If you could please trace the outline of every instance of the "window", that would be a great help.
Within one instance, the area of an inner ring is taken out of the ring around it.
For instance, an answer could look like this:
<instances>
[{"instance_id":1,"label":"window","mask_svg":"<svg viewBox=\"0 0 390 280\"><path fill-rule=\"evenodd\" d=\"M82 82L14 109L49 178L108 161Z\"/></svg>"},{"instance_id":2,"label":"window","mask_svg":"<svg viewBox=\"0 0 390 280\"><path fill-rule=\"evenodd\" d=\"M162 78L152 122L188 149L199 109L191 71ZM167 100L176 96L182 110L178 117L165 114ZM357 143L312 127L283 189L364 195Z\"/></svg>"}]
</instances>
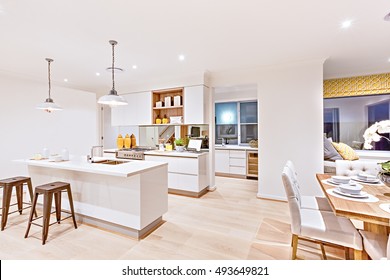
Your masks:
<instances>
[{"instance_id":1,"label":"window","mask_svg":"<svg viewBox=\"0 0 390 280\"><path fill-rule=\"evenodd\" d=\"M216 144L221 144L223 138L227 144L248 144L252 140L258 138L257 119L257 101L250 101L246 102L242 101L243 102L232 102L216 103L215 106L216 140Z\"/></svg>"},{"instance_id":2,"label":"window","mask_svg":"<svg viewBox=\"0 0 390 280\"><path fill-rule=\"evenodd\" d=\"M324 99L324 131L327 137L332 137L332 140L336 142L342 142L350 146L355 149L359 150L363 149L364 140L363 135L366 129L372 124L378 121L390 119L390 94L384 95L357 96L351 97L330 98ZM374 149L377 150L390 150L390 144L387 140L383 139L379 142L373 143Z\"/></svg>"}]
</instances>

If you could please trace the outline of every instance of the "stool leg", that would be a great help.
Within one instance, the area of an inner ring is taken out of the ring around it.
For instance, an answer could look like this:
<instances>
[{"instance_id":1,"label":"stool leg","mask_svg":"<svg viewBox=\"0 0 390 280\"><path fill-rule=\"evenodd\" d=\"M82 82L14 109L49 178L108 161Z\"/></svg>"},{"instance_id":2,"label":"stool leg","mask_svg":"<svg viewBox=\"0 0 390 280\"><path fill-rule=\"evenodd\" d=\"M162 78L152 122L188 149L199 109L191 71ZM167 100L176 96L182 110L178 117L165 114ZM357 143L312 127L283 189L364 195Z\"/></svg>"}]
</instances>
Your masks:
<instances>
[{"instance_id":1,"label":"stool leg","mask_svg":"<svg viewBox=\"0 0 390 280\"><path fill-rule=\"evenodd\" d=\"M33 203L33 190L31 180L30 178L28 181L27 179L27 183L30 199L31 203ZM35 217L38 217L37 214L36 210L34 211Z\"/></svg>"},{"instance_id":2,"label":"stool leg","mask_svg":"<svg viewBox=\"0 0 390 280\"><path fill-rule=\"evenodd\" d=\"M10 204L12 191L12 186L4 186L3 189L2 212L1 227L1 231L3 231L6 225L7 221Z\"/></svg>"},{"instance_id":3,"label":"stool leg","mask_svg":"<svg viewBox=\"0 0 390 280\"><path fill-rule=\"evenodd\" d=\"M60 224L61 216L61 196L62 192L60 191L54 194L55 202L56 215L57 223Z\"/></svg>"},{"instance_id":4,"label":"stool leg","mask_svg":"<svg viewBox=\"0 0 390 280\"><path fill-rule=\"evenodd\" d=\"M44 196L43 215L43 221L42 240L42 244L43 246L46 242L46 241L48 234L48 230L50 222L50 218L52 201L52 197L53 197L52 193L45 193Z\"/></svg>"},{"instance_id":5,"label":"stool leg","mask_svg":"<svg viewBox=\"0 0 390 280\"><path fill-rule=\"evenodd\" d=\"M68 197L71 213L75 229L77 229L77 225L75 217L74 210L72 195L70 187L68 188L67 189Z\"/></svg>"},{"instance_id":6,"label":"stool leg","mask_svg":"<svg viewBox=\"0 0 390 280\"><path fill-rule=\"evenodd\" d=\"M32 207L29 218L28 226L24 237L27 238L28 236L28 235L31 225L33 218L34 212L36 215L36 206L38 197L38 193L35 193L34 199L32 201Z\"/></svg>"},{"instance_id":7,"label":"stool leg","mask_svg":"<svg viewBox=\"0 0 390 280\"><path fill-rule=\"evenodd\" d=\"M19 185L17 185L15 186L16 192L16 196L17 200L18 210L21 216L22 212L23 206L23 184Z\"/></svg>"}]
</instances>

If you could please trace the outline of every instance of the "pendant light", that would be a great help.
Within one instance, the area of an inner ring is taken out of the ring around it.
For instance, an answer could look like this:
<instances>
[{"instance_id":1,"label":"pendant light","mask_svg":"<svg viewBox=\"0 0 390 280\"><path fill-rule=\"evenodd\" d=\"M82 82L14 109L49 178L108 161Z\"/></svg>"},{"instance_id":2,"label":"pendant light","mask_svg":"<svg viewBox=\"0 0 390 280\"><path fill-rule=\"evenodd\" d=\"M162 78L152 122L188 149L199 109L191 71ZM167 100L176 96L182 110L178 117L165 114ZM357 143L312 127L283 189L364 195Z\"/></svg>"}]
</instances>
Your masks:
<instances>
[{"instance_id":1,"label":"pendant light","mask_svg":"<svg viewBox=\"0 0 390 280\"><path fill-rule=\"evenodd\" d=\"M118 95L116 90L115 89L114 70L115 72L114 63L114 48L116 44L117 46L117 41L111 40L108 42L111 44L112 48L112 65L111 69L112 73L112 88L109 93L109 94L103 96L99 98L98 103L100 104L114 106L122 105L126 105L128 104L126 100L121 96Z\"/></svg>"},{"instance_id":2,"label":"pendant light","mask_svg":"<svg viewBox=\"0 0 390 280\"><path fill-rule=\"evenodd\" d=\"M49 92L49 97L46 99L44 103L38 105L36 108L37 109L45 110L45 111L50 113L51 112L57 110L62 110L62 108L56 104L54 102L52 98L51 97L51 72L50 65L52 61L53 63L53 59L49 58L44 59L48 62L48 75L49 89L48 94Z\"/></svg>"}]
</instances>

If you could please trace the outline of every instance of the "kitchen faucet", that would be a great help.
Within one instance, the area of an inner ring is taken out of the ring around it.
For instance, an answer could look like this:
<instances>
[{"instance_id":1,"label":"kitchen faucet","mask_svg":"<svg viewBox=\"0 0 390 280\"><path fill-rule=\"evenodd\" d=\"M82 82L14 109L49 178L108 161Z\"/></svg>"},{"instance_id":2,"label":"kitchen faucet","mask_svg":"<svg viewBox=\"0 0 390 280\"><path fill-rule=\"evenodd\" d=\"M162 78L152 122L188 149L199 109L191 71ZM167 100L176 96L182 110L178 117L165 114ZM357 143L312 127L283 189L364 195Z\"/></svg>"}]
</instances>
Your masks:
<instances>
[{"instance_id":1,"label":"kitchen faucet","mask_svg":"<svg viewBox=\"0 0 390 280\"><path fill-rule=\"evenodd\" d=\"M101 145L99 146L92 146L91 151L91 155L87 155L87 160L89 163L93 163L94 162L93 157L94 159L94 149L97 148L103 148L103 146Z\"/></svg>"}]
</instances>

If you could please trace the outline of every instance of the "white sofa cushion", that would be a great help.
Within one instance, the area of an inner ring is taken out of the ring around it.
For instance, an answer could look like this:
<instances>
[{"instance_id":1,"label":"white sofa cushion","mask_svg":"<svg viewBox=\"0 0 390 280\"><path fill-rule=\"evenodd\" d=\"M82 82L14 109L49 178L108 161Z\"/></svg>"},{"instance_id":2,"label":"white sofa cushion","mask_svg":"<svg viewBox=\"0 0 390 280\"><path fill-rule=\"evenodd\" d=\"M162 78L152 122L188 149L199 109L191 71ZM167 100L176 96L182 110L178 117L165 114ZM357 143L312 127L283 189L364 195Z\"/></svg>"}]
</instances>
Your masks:
<instances>
[{"instance_id":1,"label":"white sofa cushion","mask_svg":"<svg viewBox=\"0 0 390 280\"><path fill-rule=\"evenodd\" d=\"M377 175L379 171L379 165L374 161L367 161L361 160L355 161L341 160L337 160L335 161L336 167L336 173L337 175L348 176L354 176L362 172L372 175L377 176Z\"/></svg>"}]
</instances>

